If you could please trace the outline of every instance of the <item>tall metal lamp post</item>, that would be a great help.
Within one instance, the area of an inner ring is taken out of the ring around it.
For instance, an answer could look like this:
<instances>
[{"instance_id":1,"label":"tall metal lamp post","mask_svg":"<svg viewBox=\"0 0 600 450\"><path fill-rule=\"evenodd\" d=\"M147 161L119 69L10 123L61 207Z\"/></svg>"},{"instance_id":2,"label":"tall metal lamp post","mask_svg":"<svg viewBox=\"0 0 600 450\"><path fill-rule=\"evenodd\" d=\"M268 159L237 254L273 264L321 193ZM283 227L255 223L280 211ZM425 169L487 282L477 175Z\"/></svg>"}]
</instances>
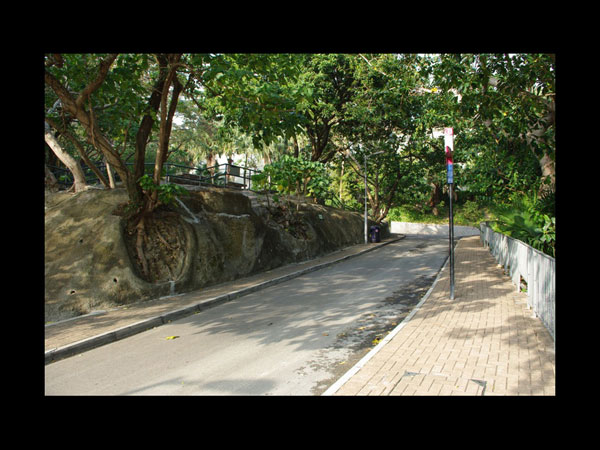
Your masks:
<instances>
[{"instance_id":1,"label":"tall metal lamp post","mask_svg":"<svg viewBox=\"0 0 600 450\"><path fill-rule=\"evenodd\" d=\"M381 151L368 155L365 152L364 159L364 187L365 191L364 200L364 239L366 245L368 242L368 229L367 206L367 162L368 156L373 156L384 153L384 151Z\"/></svg>"}]
</instances>

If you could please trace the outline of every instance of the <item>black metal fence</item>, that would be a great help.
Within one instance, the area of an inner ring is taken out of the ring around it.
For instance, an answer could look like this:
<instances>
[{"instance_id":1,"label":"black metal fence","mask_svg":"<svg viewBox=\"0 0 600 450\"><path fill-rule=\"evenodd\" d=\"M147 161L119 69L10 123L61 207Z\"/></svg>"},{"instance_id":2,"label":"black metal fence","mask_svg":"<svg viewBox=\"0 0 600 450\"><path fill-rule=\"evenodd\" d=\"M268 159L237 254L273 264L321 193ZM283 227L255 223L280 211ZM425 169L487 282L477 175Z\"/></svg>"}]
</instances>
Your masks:
<instances>
[{"instance_id":1,"label":"black metal fence","mask_svg":"<svg viewBox=\"0 0 600 450\"><path fill-rule=\"evenodd\" d=\"M191 185L209 185L252 190L252 175L260 173L259 170L227 163L217 165L209 167L196 167L170 163L164 163L162 178L168 183ZM61 188L68 189L74 182L72 174L68 169L54 166L46 165L56 178ZM86 183L91 184L101 183L98 177L85 163L80 163L84 172ZM108 180L108 175L105 163L99 163L95 165ZM151 173L155 163L145 163L147 173ZM117 173L113 170L115 182L121 181ZM129 162L127 166L133 166Z\"/></svg>"},{"instance_id":2,"label":"black metal fence","mask_svg":"<svg viewBox=\"0 0 600 450\"><path fill-rule=\"evenodd\" d=\"M162 179L167 183L173 183L183 185L205 185L241 189L255 191L252 176L261 172L257 169L226 163L208 167L196 167L170 163L164 163L163 168ZM69 189L74 181L72 174L68 169L54 166L46 165L56 178L60 189ZM322 204L342 209L347 209L332 192L318 201ZM79 161L83 170L87 184L91 185L100 183L99 177L83 162ZM107 180L109 179L105 163L101 162L96 164L97 169L102 173ZM153 174L154 163L145 163L147 174ZM114 169L113 174L115 184L122 181ZM129 166L133 166L133 163L125 163Z\"/></svg>"}]
</instances>

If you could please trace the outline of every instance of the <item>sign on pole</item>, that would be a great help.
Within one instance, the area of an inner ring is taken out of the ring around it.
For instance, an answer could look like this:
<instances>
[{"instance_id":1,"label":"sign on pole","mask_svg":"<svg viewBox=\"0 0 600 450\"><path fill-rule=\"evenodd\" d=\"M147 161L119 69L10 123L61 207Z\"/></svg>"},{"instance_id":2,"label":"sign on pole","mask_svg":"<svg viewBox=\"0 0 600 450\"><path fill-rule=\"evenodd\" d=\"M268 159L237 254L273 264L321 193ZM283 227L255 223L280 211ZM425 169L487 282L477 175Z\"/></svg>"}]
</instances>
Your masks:
<instances>
[{"instance_id":1,"label":"sign on pole","mask_svg":"<svg viewBox=\"0 0 600 450\"><path fill-rule=\"evenodd\" d=\"M453 128L444 128L445 151L447 170L447 179L449 190L449 247L450 269L450 299L454 301L454 247L453 243L454 239L453 220L453 152L454 148L453 137Z\"/></svg>"},{"instance_id":2,"label":"sign on pole","mask_svg":"<svg viewBox=\"0 0 600 450\"><path fill-rule=\"evenodd\" d=\"M445 150L447 170L447 174L448 184L453 184L453 151L454 147L453 138L453 128L444 128Z\"/></svg>"}]
</instances>

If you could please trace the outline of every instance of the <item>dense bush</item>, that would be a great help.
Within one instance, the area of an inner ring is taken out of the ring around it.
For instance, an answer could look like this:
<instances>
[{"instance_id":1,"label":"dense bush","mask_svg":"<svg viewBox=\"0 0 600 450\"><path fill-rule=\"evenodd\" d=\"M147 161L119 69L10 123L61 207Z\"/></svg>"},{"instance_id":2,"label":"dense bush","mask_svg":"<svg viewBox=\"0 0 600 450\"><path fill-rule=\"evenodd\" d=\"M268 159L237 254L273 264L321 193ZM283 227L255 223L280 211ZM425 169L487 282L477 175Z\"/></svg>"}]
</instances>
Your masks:
<instances>
[{"instance_id":1,"label":"dense bush","mask_svg":"<svg viewBox=\"0 0 600 450\"><path fill-rule=\"evenodd\" d=\"M554 213L554 194L549 194L539 199L535 192L528 195L521 195L515 196L510 204L498 206L496 213L496 219L492 225L494 230L520 240L545 253L554 257L555 255L556 225Z\"/></svg>"},{"instance_id":2,"label":"dense bush","mask_svg":"<svg viewBox=\"0 0 600 450\"><path fill-rule=\"evenodd\" d=\"M283 155L280 159L270 164L266 165L261 173L252 176L252 180L258 188L270 190L274 187L278 193L288 196L293 194L307 196L311 196L319 199L324 197L327 193L329 185L329 178L324 164L317 162L307 160L301 157L297 158L287 155ZM278 195L273 198L278 202Z\"/></svg>"}]
</instances>

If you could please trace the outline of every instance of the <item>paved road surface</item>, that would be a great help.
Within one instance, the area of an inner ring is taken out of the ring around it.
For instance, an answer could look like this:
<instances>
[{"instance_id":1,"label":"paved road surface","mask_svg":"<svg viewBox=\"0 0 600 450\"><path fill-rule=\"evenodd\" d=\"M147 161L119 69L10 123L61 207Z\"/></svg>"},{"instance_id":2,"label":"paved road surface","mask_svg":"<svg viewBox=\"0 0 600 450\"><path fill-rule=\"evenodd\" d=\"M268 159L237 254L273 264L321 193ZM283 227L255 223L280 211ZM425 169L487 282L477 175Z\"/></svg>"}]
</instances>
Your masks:
<instances>
[{"instance_id":1,"label":"paved road surface","mask_svg":"<svg viewBox=\"0 0 600 450\"><path fill-rule=\"evenodd\" d=\"M361 256L263 290L148 331L45 366L45 389L47 395L319 395L372 348L374 344L406 316L426 291L447 257L448 243L446 238L407 236L407 238Z\"/></svg>"}]
</instances>

